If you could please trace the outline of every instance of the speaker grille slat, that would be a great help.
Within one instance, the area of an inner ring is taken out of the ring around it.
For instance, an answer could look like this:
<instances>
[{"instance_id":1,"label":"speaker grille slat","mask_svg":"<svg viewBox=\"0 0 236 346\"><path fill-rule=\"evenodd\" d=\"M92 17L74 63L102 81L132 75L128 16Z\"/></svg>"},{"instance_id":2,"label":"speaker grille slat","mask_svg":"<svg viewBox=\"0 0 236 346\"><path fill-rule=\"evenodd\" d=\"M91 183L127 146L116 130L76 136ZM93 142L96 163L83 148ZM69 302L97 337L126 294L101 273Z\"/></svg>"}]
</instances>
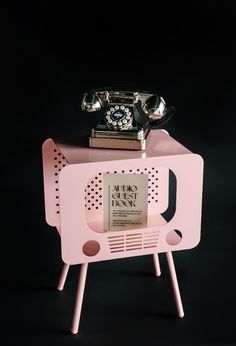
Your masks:
<instances>
[{"instance_id":1,"label":"speaker grille slat","mask_svg":"<svg viewBox=\"0 0 236 346\"><path fill-rule=\"evenodd\" d=\"M111 253L118 252L132 251L139 250L143 249L156 248L158 244L159 232L160 231L150 232L149 231L142 233L137 233L137 231L134 232L136 233L125 234L122 236L108 236L108 242L110 250Z\"/></svg>"}]
</instances>

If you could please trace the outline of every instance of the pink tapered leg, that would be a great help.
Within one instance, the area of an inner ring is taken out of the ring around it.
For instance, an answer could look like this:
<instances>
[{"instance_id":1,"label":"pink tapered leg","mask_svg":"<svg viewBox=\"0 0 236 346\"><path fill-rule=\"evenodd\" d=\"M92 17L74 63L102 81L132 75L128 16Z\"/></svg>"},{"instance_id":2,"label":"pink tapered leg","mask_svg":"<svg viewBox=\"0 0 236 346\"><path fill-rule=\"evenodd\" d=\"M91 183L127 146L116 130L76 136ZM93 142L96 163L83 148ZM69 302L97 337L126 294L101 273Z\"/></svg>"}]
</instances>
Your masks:
<instances>
[{"instance_id":1,"label":"pink tapered leg","mask_svg":"<svg viewBox=\"0 0 236 346\"><path fill-rule=\"evenodd\" d=\"M161 275L161 271L160 266L158 254L153 254L153 261L155 270L155 274L156 276L160 276Z\"/></svg>"},{"instance_id":2,"label":"pink tapered leg","mask_svg":"<svg viewBox=\"0 0 236 346\"><path fill-rule=\"evenodd\" d=\"M183 316L184 318L184 314L181 297L178 284L175 268L172 254L171 252L167 252L166 255L168 267L170 275L173 292L177 310L178 317L182 318Z\"/></svg>"},{"instance_id":3,"label":"pink tapered leg","mask_svg":"<svg viewBox=\"0 0 236 346\"><path fill-rule=\"evenodd\" d=\"M57 287L58 290L61 291L63 290L64 286L67 276L69 268L69 265L68 264L64 264L62 270L59 280Z\"/></svg>"},{"instance_id":4,"label":"pink tapered leg","mask_svg":"<svg viewBox=\"0 0 236 346\"><path fill-rule=\"evenodd\" d=\"M76 299L75 305L73 318L71 330L72 334L76 334L78 333L80 318L82 305L86 278L87 273L88 263L84 263L86 264L81 264L79 279L78 284Z\"/></svg>"}]
</instances>

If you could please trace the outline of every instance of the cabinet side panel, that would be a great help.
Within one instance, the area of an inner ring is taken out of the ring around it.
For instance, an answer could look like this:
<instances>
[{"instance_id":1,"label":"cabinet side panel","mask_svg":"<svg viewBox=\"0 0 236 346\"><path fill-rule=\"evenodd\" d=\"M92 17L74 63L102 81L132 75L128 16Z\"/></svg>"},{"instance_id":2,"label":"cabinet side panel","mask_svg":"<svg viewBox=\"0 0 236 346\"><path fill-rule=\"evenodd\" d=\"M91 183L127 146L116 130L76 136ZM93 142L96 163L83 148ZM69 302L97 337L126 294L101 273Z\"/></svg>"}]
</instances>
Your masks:
<instances>
[{"instance_id":1,"label":"cabinet side panel","mask_svg":"<svg viewBox=\"0 0 236 346\"><path fill-rule=\"evenodd\" d=\"M43 167L44 189L45 211L46 221L49 225L57 227L57 229L60 229L60 208L59 187L58 180L60 171L63 167L67 165L67 161L57 147L52 139L49 139L44 142L42 150L43 158Z\"/></svg>"}]
</instances>

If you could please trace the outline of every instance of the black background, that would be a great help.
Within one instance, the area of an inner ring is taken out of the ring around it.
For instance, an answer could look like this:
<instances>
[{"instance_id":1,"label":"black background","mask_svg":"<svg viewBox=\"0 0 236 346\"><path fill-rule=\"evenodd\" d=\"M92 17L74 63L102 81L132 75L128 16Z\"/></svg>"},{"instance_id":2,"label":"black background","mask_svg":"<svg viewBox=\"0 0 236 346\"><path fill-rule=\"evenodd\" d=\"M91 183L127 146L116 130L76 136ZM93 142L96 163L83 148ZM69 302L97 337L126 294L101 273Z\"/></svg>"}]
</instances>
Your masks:
<instances>
[{"instance_id":1,"label":"black background","mask_svg":"<svg viewBox=\"0 0 236 346\"><path fill-rule=\"evenodd\" d=\"M235 163L235 32L236 10L234 1L182 2L177 5L156 1L155 6L146 2L142 4L121 1L99 4L87 3L76 7L69 2L53 5L45 1L21 1L14 7L2 8L1 21L3 25L2 54L5 58L2 67L3 94L1 124L2 201L1 254L1 345L118 345L122 344L175 345L236 344L235 319L235 294L236 290L235 269ZM166 101L177 108L177 116L164 126L172 136L193 151L202 155L205 161L202 230L202 241L195 249L174 254L186 317L181 320L175 317L175 309L164 256L161 255L162 277L155 280L150 256L92 264L89 269L79 335L73 337L69 332L79 266L71 268L64 292L58 293L55 288L61 267L59 236L44 222L44 213L41 146L46 137L87 134L94 118L81 116L80 105L83 92L97 87L127 85L132 88L151 89L162 95ZM9 85L10 99L4 96Z\"/></svg>"}]
</instances>

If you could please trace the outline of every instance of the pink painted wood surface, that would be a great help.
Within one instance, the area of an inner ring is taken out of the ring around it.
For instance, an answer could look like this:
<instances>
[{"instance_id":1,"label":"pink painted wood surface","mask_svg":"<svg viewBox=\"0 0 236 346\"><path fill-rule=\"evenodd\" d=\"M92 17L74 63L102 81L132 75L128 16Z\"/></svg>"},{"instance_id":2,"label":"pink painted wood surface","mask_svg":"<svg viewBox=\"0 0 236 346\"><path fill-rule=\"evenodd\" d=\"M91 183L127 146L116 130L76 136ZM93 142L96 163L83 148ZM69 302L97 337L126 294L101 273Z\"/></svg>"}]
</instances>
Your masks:
<instances>
[{"instance_id":1,"label":"pink painted wood surface","mask_svg":"<svg viewBox=\"0 0 236 346\"><path fill-rule=\"evenodd\" d=\"M51 225L55 225L61 234L62 250L62 257L65 263L72 264L91 262L103 260L150 254L161 252L174 251L191 248L197 245L200 239L202 192L203 160L199 155L192 153L162 130L151 131L151 136L147 150L143 152L103 149L92 149L79 144L67 144L49 139L43 145L44 177L46 220ZM158 179L158 184L153 193L158 193L158 202L151 198L148 208L148 227L143 229L114 232L121 244L121 248L115 249L115 241L111 232L103 233L103 215L102 198L102 173L109 172L123 172L133 174L148 173L152 179ZM169 169L173 171L177 180L176 211L174 217L167 223L160 214L166 210L168 205ZM88 205L86 201L92 181L100 188L100 199L96 206ZM100 250L93 256L86 255L83 251L84 244L90 241L97 242ZM141 247L136 243L136 248L128 250L127 243L134 233L138 233L137 238L142 241ZM176 229L183 233L178 244L178 235L172 231ZM147 238L154 239L151 247L146 246L148 242ZM94 182L100 181L99 185Z\"/></svg>"},{"instance_id":2,"label":"pink painted wood surface","mask_svg":"<svg viewBox=\"0 0 236 346\"><path fill-rule=\"evenodd\" d=\"M153 254L153 260L155 272L156 277L157 276L161 276L161 271L159 259L158 254L154 253L156 254Z\"/></svg>"},{"instance_id":3,"label":"pink painted wood surface","mask_svg":"<svg viewBox=\"0 0 236 346\"><path fill-rule=\"evenodd\" d=\"M68 274L69 268L70 266L68 264L64 264L62 270L59 280L57 287L58 290L61 291L64 289L65 282Z\"/></svg>"},{"instance_id":4,"label":"pink painted wood surface","mask_svg":"<svg viewBox=\"0 0 236 346\"><path fill-rule=\"evenodd\" d=\"M150 132L150 138L147 147L146 151L141 151L109 149L100 149L88 148L88 143L82 139L77 141L77 146L73 140L69 145L68 140L63 142L59 140L56 141L58 148L70 164L81 163L111 161L133 159L143 159L153 157L167 156L174 155L182 155L190 153L190 151L170 136L169 136L167 132L162 130L154 130Z\"/></svg>"},{"instance_id":5,"label":"pink painted wood surface","mask_svg":"<svg viewBox=\"0 0 236 346\"><path fill-rule=\"evenodd\" d=\"M184 312L183 308L182 301L179 288L177 277L174 263L172 254L171 252L167 252L166 254L167 262L168 267L170 276L171 283L174 297L177 311L178 317L183 318L184 316Z\"/></svg>"},{"instance_id":6,"label":"pink painted wood surface","mask_svg":"<svg viewBox=\"0 0 236 346\"><path fill-rule=\"evenodd\" d=\"M89 264L85 263L81 265L79 278L77 291L75 304L73 317L71 330L72 334L77 334L78 332L80 319L84 292L86 280L88 265Z\"/></svg>"}]
</instances>

